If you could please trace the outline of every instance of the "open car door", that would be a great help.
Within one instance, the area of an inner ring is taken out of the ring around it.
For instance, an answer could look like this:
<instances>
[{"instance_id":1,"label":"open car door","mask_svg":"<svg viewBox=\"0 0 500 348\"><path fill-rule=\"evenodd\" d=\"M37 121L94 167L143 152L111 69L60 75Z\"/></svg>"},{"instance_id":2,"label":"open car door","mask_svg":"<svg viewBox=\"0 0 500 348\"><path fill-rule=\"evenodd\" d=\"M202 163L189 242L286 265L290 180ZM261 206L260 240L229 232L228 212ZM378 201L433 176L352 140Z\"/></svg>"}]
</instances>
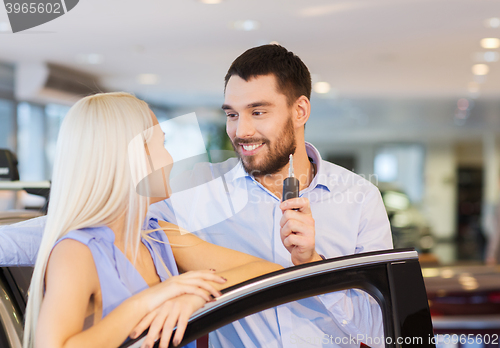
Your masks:
<instances>
[{"instance_id":1,"label":"open car door","mask_svg":"<svg viewBox=\"0 0 500 348\"><path fill-rule=\"evenodd\" d=\"M224 290L223 295L213 302L208 303L201 309L191 316L180 347L206 334L243 317L282 304L326 293L349 289L361 289L371 295L378 303L382 311L385 342L385 347L435 347L433 339L433 330L425 287L416 251L412 249L401 249L376 252L363 253L325 260L288 268L249 280ZM139 348L144 339L146 332L138 338L125 343L120 348Z\"/></svg>"}]
</instances>

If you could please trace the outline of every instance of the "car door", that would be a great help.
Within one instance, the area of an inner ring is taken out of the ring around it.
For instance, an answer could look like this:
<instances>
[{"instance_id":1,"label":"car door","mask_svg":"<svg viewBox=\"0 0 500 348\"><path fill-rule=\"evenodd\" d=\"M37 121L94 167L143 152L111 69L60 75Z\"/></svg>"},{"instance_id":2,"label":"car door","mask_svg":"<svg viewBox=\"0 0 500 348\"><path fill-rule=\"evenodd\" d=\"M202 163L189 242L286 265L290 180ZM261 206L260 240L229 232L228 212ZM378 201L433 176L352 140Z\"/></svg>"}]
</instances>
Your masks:
<instances>
[{"instance_id":1,"label":"car door","mask_svg":"<svg viewBox=\"0 0 500 348\"><path fill-rule=\"evenodd\" d=\"M417 254L413 249L399 249L365 253L341 257L288 268L250 280L227 289L223 293L216 301L209 303L190 318L181 346L234 321L259 311L289 302L339 290L358 289L365 291L377 301L382 311L385 347L435 347L431 318L424 284ZM135 348L140 346L144 338L145 332L142 336L121 346L121 348ZM337 346L343 346L341 341Z\"/></svg>"}]
</instances>

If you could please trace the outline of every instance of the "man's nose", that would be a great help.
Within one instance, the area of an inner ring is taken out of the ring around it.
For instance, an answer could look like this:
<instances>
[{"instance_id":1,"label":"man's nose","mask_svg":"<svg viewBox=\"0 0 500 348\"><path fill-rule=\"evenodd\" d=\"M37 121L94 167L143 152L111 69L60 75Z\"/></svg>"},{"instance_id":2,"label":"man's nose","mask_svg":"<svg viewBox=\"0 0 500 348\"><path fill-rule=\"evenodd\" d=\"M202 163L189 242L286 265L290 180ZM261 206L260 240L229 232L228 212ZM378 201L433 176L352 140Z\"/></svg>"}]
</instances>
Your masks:
<instances>
[{"instance_id":1,"label":"man's nose","mask_svg":"<svg viewBox=\"0 0 500 348\"><path fill-rule=\"evenodd\" d=\"M239 138L247 138L253 136L255 133L255 129L254 127L252 118L247 116L240 115L238 119L237 129L236 132L236 136Z\"/></svg>"}]
</instances>

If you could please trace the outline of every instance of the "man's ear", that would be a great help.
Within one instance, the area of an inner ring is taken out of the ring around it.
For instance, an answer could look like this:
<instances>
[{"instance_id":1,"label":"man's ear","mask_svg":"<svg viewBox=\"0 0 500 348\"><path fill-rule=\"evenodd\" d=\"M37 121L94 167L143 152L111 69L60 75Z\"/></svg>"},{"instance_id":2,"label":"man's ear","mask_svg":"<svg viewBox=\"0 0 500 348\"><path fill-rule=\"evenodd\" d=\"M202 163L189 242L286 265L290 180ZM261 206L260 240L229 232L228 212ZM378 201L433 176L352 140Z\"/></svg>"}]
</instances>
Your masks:
<instances>
[{"instance_id":1,"label":"man's ear","mask_svg":"<svg viewBox=\"0 0 500 348\"><path fill-rule=\"evenodd\" d=\"M295 128L299 128L305 125L305 124L309 118L310 114L310 102L308 98L306 96L302 95L295 101L294 106L294 126Z\"/></svg>"}]
</instances>

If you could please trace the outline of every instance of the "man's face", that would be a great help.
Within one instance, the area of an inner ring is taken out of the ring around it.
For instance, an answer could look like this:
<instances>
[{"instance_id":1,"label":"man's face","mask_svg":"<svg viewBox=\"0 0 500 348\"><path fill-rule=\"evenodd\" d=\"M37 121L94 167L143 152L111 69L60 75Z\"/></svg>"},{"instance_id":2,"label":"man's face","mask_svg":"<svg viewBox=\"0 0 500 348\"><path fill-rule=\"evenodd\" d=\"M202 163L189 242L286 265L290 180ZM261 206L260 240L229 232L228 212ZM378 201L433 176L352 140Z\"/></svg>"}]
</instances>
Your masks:
<instances>
[{"instance_id":1,"label":"man's face","mask_svg":"<svg viewBox=\"0 0 500 348\"><path fill-rule=\"evenodd\" d=\"M234 74L227 83L223 108L227 116L226 130L234 148L240 158L247 173L257 176L278 173L288 162L289 155L294 153L296 148L295 131L292 115L292 111L287 102L286 96L278 91L274 75L259 76L246 81Z\"/></svg>"}]
</instances>

